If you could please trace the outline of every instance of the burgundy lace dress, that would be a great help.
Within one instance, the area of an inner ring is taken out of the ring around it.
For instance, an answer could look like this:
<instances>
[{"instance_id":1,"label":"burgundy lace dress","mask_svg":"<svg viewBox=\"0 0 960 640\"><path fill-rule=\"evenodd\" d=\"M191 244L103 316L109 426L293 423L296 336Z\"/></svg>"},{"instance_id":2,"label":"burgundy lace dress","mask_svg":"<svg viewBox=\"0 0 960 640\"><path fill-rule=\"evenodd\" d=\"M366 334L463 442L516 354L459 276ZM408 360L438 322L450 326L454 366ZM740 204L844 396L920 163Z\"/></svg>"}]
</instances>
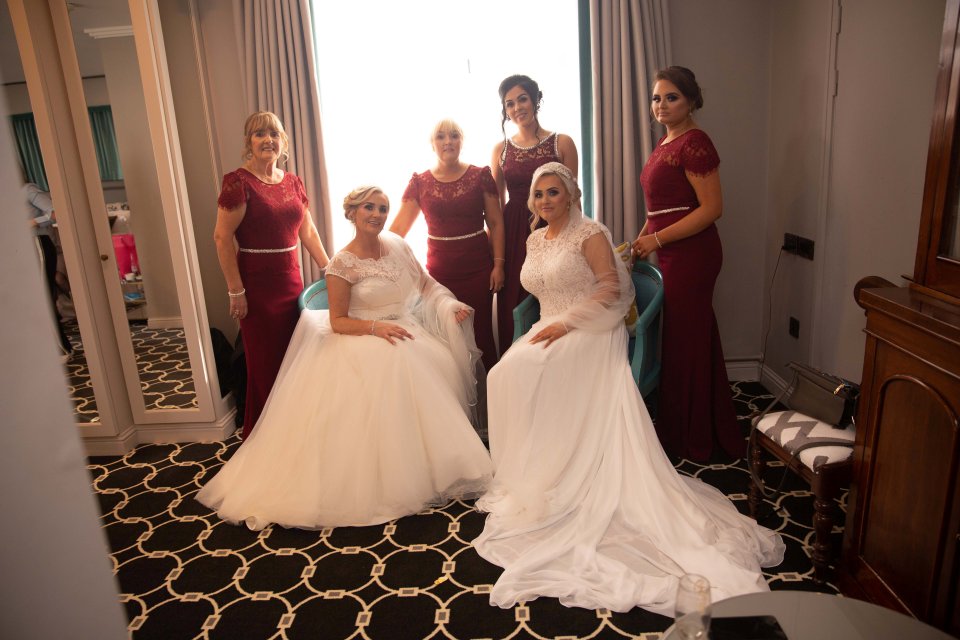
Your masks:
<instances>
[{"instance_id":1,"label":"burgundy lace dress","mask_svg":"<svg viewBox=\"0 0 960 640\"><path fill-rule=\"evenodd\" d=\"M484 230L484 194L497 197L497 189L489 168L470 165L462 177L453 182L441 182L429 171L413 175L402 197L404 201L415 200L425 215L428 231L427 270L433 278L445 286L461 301L475 309L474 328L477 346L482 351L484 367L489 371L498 360L492 325L492 293L490 289L490 276L493 265L491 250L487 235Z\"/></svg>"},{"instance_id":2,"label":"burgundy lace dress","mask_svg":"<svg viewBox=\"0 0 960 640\"><path fill-rule=\"evenodd\" d=\"M744 456L745 441L736 419L716 320L712 306L714 286L722 264L722 247L716 226L712 224L696 235L668 244L656 252L664 279L662 363L656 431L667 453L699 461L709 460L716 442L729 456ZM720 161L713 143L704 131L693 129L667 144L657 144L640 175L648 212L648 231L652 233L663 229L688 214L700 205L685 172L704 177L716 170Z\"/></svg>"},{"instance_id":3,"label":"burgundy lace dress","mask_svg":"<svg viewBox=\"0 0 960 640\"><path fill-rule=\"evenodd\" d=\"M531 212L526 205L534 172L542 165L554 161L561 161L558 145L558 133L553 133L533 147L520 147L511 140L505 141L500 163L508 194L508 198L503 213L505 233L505 283L498 295L498 337L504 352L513 339L513 310L527 295L520 282L520 272L526 256L526 241L530 233Z\"/></svg>"},{"instance_id":4,"label":"burgundy lace dress","mask_svg":"<svg viewBox=\"0 0 960 640\"><path fill-rule=\"evenodd\" d=\"M289 171L278 185L265 183L243 168L224 175L218 206L230 210L246 202L246 213L235 235L240 248L237 256L239 268L248 303L248 314L240 323L247 367L246 400L242 436L246 438L255 426L275 380L299 316L297 298L303 287L297 249L298 233L308 201L302 181Z\"/></svg>"}]
</instances>

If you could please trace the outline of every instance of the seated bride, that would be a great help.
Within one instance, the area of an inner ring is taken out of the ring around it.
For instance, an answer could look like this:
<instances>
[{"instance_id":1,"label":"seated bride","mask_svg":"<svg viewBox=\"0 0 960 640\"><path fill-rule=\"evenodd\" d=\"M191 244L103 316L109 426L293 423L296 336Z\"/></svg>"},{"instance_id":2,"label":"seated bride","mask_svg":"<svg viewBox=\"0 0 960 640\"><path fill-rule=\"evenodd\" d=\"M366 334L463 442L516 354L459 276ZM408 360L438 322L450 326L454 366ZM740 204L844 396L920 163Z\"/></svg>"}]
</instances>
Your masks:
<instances>
[{"instance_id":1,"label":"seated bride","mask_svg":"<svg viewBox=\"0 0 960 640\"><path fill-rule=\"evenodd\" d=\"M679 577L688 572L708 577L714 600L769 589L759 567L780 564L785 548L780 536L742 515L722 493L698 480L679 476L663 451L630 370L624 317L635 295L626 267L616 256L606 227L583 217L578 205L580 191L568 168L559 163L547 163L534 173L528 204L536 224L542 217L548 225L531 233L521 274L522 286L540 300L542 319L507 351L488 377L488 428L495 473L489 492L478 500L477 507L488 514L483 531L473 543L480 556L505 569L491 590L490 603L504 608L542 596L558 598L563 605L623 612L638 606L655 613L673 615Z\"/></svg>"},{"instance_id":2,"label":"seated bride","mask_svg":"<svg viewBox=\"0 0 960 640\"><path fill-rule=\"evenodd\" d=\"M330 311L303 311L262 416L248 439L196 497L227 521L260 530L271 523L306 529L380 524L454 499L475 497L485 489L491 474L491 461L468 416L475 414L477 349L473 337L471 310L425 273L402 238L383 230L390 204L378 187L359 187L344 199L345 216L356 225L356 238L332 258L326 270Z\"/></svg>"}]
</instances>

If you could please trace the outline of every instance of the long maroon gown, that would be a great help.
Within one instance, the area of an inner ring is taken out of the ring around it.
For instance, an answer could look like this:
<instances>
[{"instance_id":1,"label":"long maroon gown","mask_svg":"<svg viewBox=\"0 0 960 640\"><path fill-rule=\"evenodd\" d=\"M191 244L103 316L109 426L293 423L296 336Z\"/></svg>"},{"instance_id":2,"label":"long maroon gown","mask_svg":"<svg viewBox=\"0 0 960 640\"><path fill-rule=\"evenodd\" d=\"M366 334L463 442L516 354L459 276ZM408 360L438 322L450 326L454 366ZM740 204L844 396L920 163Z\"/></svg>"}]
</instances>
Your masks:
<instances>
[{"instance_id":1,"label":"long maroon gown","mask_svg":"<svg viewBox=\"0 0 960 640\"><path fill-rule=\"evenodd\" d=\"M662 360L656 430L664 448L669 454L699 461L709 460L716 443L730 456L739 457L744 454L745 443L733 405L718 328L712 305L714 286L722 264L722 247L716 226L712 224L701 232L658 249L657 254L664 281ZM662 230L700 206L696 194L684 172L703 177L718 169L720 159L712 142L704 131L693 129L666 144L657 144L640 175L648 212L647 231L651 233Z\"/></svg>"},{"instance_id":2,"label":"long maroon gown","mask_svg":"<svg viewBox=\"0 0 960 640\"><path fill-rule=\"evenodd\" d=\"M297 298L303 287L297 249L298 233L308 201L302 182L296 175L287 172L279 184L266 184L244 168L224 175L218 206L224 209L233 209L246 202L246 213L235 234L240 249L237 255L239 269L248 302L248 314L240 323L247 367L246 400L242 436L245 440L256 424L271 390L299 317Z\"/></svg>"},{"instance_id":3,"label":"long maroon gown","mask_svg":"<svg viewBox=\"0 0 960 640\"><path fill-rule=\"evenodd\" d=\"M484 229L484 194L497 197L497 189L489 168L470 165L462 177L452 182L438 181L429 170L419 174L414 173L402 197L404 201L415 200L425 215L428 231L427 270L433 278L448 288L460 301L474 308L474 329L477 346L483 353L482 359L487 372L496 364L498 357L493 335L492 316L493 295L490 289L490 276L493 266L490 243Z\"/></svg>"},{"instance_id":4,"label":"long maroon gown","mask_svg":"<svg viewBox=\"0 0 960 640\"><path fill-rule=\"evenodd\" d=\"M520 271L526 256L526 241L530 233L532 214L527 205L532 177L537 168L549 162L561 161L558 145L558 133L552 133L535 146L522 148L509 139L504 142L504 151L501 155L500 164L509 197L503 211L505 234L505 282L497 297L498 335L501 351L505 352L513 338L513 309L528 295L520 283Z\"/></svg>"}]
</instances>

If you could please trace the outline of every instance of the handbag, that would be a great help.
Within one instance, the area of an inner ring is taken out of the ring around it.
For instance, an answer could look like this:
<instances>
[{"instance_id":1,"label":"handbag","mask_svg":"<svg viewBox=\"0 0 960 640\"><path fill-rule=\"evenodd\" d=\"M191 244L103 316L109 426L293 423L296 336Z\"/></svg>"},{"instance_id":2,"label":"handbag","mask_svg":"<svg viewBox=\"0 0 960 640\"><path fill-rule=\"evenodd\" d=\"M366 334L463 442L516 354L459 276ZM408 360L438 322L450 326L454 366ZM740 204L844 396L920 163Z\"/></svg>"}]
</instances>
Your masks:
<instances>
[{"instance_id":1,"label":"handbag","mask_svg":"<svg viewBox=\"0 0 960 640\"><path fill-rule=\"evenodd\" d=\"M787 389L792 393L783 401L789 408L841 429L854 423L857 401L860 391L859 385L847 380L824 372L804 364L793 361L786 365L794 371L794 383ZM764 413L774 406L775 401Z\"/></svg>"}]
</instances>

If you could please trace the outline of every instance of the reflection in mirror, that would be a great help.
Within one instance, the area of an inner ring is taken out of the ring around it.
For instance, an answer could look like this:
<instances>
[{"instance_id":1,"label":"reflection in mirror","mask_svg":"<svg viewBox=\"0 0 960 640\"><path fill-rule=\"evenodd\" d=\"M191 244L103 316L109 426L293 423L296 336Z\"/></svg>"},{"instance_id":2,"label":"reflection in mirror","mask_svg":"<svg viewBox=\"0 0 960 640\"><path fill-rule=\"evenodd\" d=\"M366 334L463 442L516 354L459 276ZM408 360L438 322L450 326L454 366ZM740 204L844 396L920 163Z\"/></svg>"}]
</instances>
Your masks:
<instances>
[{"instance_id":1,"label":"reflection in mirror","mask_svg":"<svg viewBox=\"0 0 960 640\"><path fill-rule=\"evenodd\" d=\"M138 375L145 409L197 408L197 400L176 289L154 158L149 144L144 144L150 137L136 51L128 7L122 0L97 0L74 5L70 17L86 103L90 112L91 131L96 149L105 206L102 223L110 225L111 237L118 273L106 275L118 279L129 326L129 334L118 338L131 340L136 363L135 371L127 370L126 375Z\"/></svg>"},{"instance_id":2,"label":"reflection in mirror","mask_svg":"<svg viewBox=\"0 0 960 640\"><path fill-rule=\"evenodd\" d=\"M51 309L58 326L57 340L63 355L68 390L74 409L75 421L79 423L97 423L100 419L72 297L71 280L62 254L60 232L50 196L23 71L6 2L1 2L0 7L0 74L3 90L0 108L15 140L15 148L8 148L0 164L7 170L20 173L17 177L25 186L16 197L22 200L15 210L24 209L25 223L31 225L39 267L43 273Z\"/></svg>"},{"instance_id":3,"label":"reflection in mirror","mask_svg":"<svg viewBox=\"0 0 960 640\"><path fill-rule=\"evenodd\" d=\"M154 157L148 141L150 136L137 56L128 8L124 0L97 0L75 5L70 15L95 147L105 203L104 220L109 224L118 270L115 276L119 281L141 388L146 409L197 408L197 401L179 306Z\"/></svg>"},{"instance_id":4,"label":"reflection in mirror","mask_svg":"<svg viewBox=\"0 0 960 640\"><path fill-rule=\"evenodd\" d=\"M960 209L960 177L956 174L960 174L960 166L955 166L953 170L952 190L946 203L952 203L944 208L938 255L960 262ZM960 127L957 127L957 136L960 137ZM960 147L959 143L955 142L955 147ZM960 165L960 161L955 164Z\"/></svg>"}]
</instances>

